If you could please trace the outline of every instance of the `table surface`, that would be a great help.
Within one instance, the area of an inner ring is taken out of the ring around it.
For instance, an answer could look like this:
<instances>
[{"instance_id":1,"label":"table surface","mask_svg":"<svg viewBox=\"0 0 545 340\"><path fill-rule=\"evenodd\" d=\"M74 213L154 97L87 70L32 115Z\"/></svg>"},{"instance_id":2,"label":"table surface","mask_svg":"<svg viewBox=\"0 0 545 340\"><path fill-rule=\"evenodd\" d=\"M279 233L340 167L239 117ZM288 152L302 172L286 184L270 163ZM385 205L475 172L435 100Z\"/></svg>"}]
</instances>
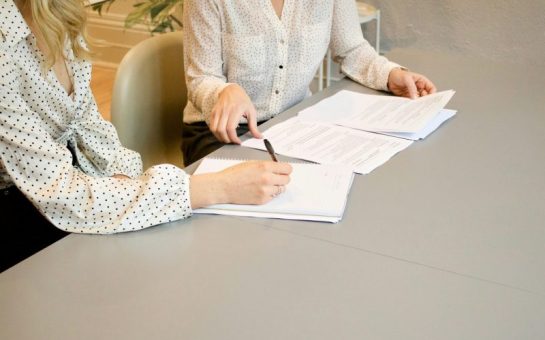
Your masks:
<instances>
[{"instance_id":1,"label":"table surface","mask_svg":"<svg viewBox=\"0 0 545 340\"><path fill-rule=\"evenodd\" d=\"M454 89L458 92L447 106L459 112L425 140L417 142L368 175L355 177L343 221L337 224L202 215L137 232L109 236L71 235L0 275L0 339L428 339L545 339L545 133L545 70L446 55L399 50L390 53L389 58L430 77L440 89ZM295 115L300 110L342 89L374 92L345 79L266 123L264 128ZM213 156L237 158L269 159L266 153L230 145L218 150Z\"/></svg>"}]
</instances>

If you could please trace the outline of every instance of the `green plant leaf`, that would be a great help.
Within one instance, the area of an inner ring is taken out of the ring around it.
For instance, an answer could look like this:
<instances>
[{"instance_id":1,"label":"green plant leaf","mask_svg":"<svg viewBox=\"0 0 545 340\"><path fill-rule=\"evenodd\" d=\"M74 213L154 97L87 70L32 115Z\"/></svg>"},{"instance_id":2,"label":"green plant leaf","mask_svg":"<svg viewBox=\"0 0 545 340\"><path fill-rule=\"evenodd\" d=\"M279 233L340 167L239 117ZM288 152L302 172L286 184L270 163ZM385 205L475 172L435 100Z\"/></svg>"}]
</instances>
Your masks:
<instances>
[{"instance_id":1,"label":"green plant leaf","mask_svg":"<svg viewBox=\"0 0 545 340\"><path fill-rule=\"evenodd\" d=\"M156 17L164 10L169 6L169 5L170 4L162 2L164 3L160 3L157 5L153 6L150 10L150 16L152 20Z\"/></svg>"},{"instance_id":2,"label":"green plant leaf","mask_svg":"<svg viewBox=\"0 0 545 340\"><path fill-rule=\"evenodd\" d=\"M137 24L144 24L148 26L151 33L162 33L168 31L175 31L177 27L182 27L182 23L173 13L180 13L179 10L183 5L183 0L146 0L133 4L133 10L125 17L125 27L129 28ZM102 3L93 5L91 8L101 14L103 9L108 10L112 3L117 0L108 0ZM106 4L106 7L102 7Z\"/></svg>"}]
</instances>

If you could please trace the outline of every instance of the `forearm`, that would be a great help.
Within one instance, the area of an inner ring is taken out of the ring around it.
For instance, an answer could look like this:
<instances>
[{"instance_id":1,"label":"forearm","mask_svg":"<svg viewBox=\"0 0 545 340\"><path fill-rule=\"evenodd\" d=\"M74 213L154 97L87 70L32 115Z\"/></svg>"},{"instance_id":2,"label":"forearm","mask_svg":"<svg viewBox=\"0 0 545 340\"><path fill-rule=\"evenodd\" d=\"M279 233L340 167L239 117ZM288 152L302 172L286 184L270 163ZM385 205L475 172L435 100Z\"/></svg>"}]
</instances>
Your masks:
<instances>
[{"instance_id":1,"label":"forearm","mask_svg":"<svg viewBox=\"0 0 545 340\"><path fill-rule=\"evenodd\" d=\"M359 46L345 55L344 57L340 58L342 72L352 79L365 86L379 90L388 91L388 77L391 71L395 68L400 68L398 64L391 62L383 56L379 56L371 46L366 41Z\"/></svg>"},{"instance_id":2,"label":"forearm","mask_svg":"<svg viewBox=\"0 0 545 340\"><path fill-rule=\"evenodd\" d=\"M188 98L196 109L202 114L205 121L209 122L211 112L218 100L220 94L229 84L223 79L219 79L213 76L200 75L193 77L191 83L188 76Z\"/></svg>"},{"instance_id":3,"label":"forearm","mask_svg":"<svg viewBox=\"0 0 545 340\"><path fill-rule=\"evenodd\" d=\"M356 5L353 0L336 0L334 6L332 22L330 47L335 60L340 63L342 72L352 79L366 86L376 89L387 91L388 76L391 70L399 65L389 62L385 57L379 56L372 46L364 39L358 19Z\"/></svg>"},{"instance_id":4,"label":"forearm","mask_svg":"<svg viewBox=\"0 0 545 340\"><path fill-rule=\"evenodd\" d=\"M220 173L207 173L209 174L194 175L190 177L190 200L192 209L196 209L214 204L225 203L229 201L227 193L219 174Z\"/></svg>"},{"instance_id":5,"label":"forearm","mask_svg":"<svg viewBox=\"0 0 545 340\"><path fill-rule=\"evenodd\" d=\"M222 34L221 21L218 9L213 1L186 0L183 7L184 35L183 34L185 76L188 90L188 98L195 108L207 118L218 97L219 93L228 83L223 73L222 44Z\"/></svg>"}]
</instances>

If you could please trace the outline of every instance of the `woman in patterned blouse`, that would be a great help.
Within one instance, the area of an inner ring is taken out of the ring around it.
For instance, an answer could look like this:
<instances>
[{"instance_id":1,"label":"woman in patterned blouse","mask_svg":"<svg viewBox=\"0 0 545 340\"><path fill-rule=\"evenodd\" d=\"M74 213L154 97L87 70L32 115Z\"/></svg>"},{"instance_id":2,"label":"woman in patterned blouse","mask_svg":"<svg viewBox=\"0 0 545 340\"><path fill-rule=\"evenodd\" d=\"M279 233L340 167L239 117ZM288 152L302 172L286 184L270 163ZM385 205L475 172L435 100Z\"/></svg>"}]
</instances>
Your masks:
<instances>
[{"instance_id":1,"label":"woman in patterned blouse","mask_svg":"<svg viewBox=\"0 0 545 340\"><path fill-rule=\"evenodd\" d=\"M413 98L435 92L434 84L424 76L408 71L380 56L376 52L363 37L358 19L355 0L258 0L236 1L208 0L184 0L184 45L186 76L189 100L184 112L183 139L184 160L189 163L202 157L225 143L240 143L239 135L250 131L254 137L261 137L257 125L298 103L310 95L309 86L326 53L329 48L333 57L340 65L343 73L360 84L379 90L389 91L394 94Z\"/></svg>"},{"instance_id":2,"label":"woman in patterned blouse","mask_svg":"<svg viewBox=\"0 0 545 340\"><path fill-rule=\"evenodd\" d=\"M84 38L85 12L81 0L0 0L0 208L2 232L0 248L0 271L60 238L68 232L102 234L136 230L190 216L192 209L216 203L235 203L258 204L265 203L284 190L291 171L289 164L268 162L247 162L218 173L190 176L172 164L155 166L142 173L142 163L138 154L122 146L112 125L101 118L89 87L91 71Z\"/></svg>"}]
</instances>

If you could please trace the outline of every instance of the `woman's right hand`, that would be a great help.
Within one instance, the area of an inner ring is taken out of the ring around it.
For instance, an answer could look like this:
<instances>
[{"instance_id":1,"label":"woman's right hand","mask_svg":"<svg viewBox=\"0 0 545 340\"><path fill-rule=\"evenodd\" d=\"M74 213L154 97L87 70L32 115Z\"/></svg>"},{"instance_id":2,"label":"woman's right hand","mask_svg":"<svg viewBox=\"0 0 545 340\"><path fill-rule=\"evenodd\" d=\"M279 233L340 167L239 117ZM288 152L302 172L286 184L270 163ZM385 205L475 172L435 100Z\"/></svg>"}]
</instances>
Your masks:
<instances>
[{"instance_id":1,"label":"woman's right hand","mask_svg":"<svg viewBox=\"0 0 545 340\"><path fill-rule=\"evenodd\" d=\"M277 195L285 191L285 186L289 183L292 170L291 164L285 163L281 163L269 161L250 161L235 165L217 173L204 174L191 176L190 185L191 208L195 209L209 205L222 203L245 204L263 204L269 202Z\"/></svg>"},{"instance_id":2,"label":"woman's right hand","mask_svg":"<svg viewBox=\"0 0 545 340\"><path fill-rule=\"evenodd\" d=\"M254 138L263 138L257 127L257 113L255 108L247 94L243 88L236 84L230 84L220 92L217 102L211 111L209 127L211 131L219 141L226 143L233 143L240 144L241 142L237 134L236 128L238 127L241 117L245 117L248 122L248 128Z\"/></svg>"}]
</instances>

